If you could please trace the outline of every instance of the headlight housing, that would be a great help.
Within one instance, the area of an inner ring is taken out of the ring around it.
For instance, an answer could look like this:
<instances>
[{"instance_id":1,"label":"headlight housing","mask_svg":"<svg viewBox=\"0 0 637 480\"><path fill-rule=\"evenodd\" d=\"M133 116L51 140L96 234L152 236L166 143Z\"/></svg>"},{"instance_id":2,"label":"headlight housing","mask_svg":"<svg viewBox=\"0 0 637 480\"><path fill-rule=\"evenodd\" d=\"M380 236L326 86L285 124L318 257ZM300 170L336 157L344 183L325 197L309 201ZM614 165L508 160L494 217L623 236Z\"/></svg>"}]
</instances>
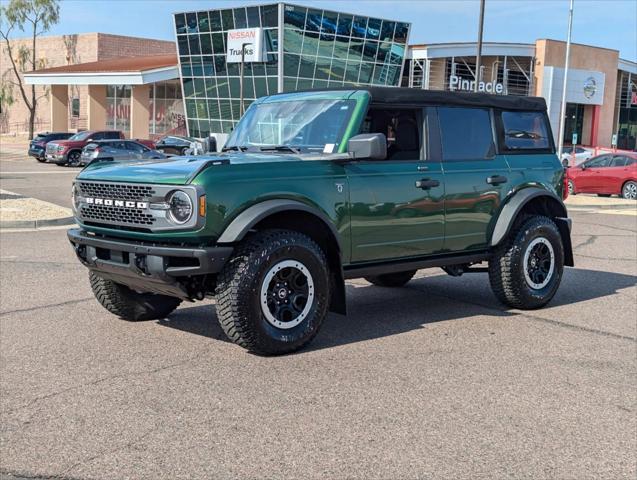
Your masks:
<instances>
[{"instance_id":1,"label":"headlight housing","mask_svg":"<svg viewBox=\"0 0 637 480\"><path fill-rule=\"evenodd\" d=\"M77 187L74 182L72 186L71 194L72 198L72 203L73 209L76 213L78 210L80 201Z\"/></svg>"},{"instance_id":2,"label":"headlight housing","mask_svg":"<svg viewBox=\"0 0 637 480\"><path fill-rule=\"evenodd\" d=\"M194 212L193 204L189 195L183 191L179 190L175 190L170 196L168 200L169 207L168 214L170 220L179 225L186 223L191 219Z\"/></svg>"}]
</instances>

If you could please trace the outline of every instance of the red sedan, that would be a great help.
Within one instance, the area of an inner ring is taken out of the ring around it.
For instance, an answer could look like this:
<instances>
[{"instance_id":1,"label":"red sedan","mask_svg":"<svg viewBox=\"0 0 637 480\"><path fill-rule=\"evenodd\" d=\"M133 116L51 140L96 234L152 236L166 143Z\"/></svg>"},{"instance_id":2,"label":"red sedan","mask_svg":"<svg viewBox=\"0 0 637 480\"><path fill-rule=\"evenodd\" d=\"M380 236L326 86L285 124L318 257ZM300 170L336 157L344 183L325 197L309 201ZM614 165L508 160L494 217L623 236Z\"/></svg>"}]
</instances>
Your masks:
<instances>
[{"instance_id":1,"label":"red sedan","mask_svg":"<svg viewBox=\"0 0 637 480\"><path fill-rule=\"evenodd\" d=\"M586 193L595 193L601 196L608 196L616 194L627 199L637 199L637 154L631 153L611 153L600 155L592 158L575 167L566 168L569 194Z\"/></svg>"}]
</instances>

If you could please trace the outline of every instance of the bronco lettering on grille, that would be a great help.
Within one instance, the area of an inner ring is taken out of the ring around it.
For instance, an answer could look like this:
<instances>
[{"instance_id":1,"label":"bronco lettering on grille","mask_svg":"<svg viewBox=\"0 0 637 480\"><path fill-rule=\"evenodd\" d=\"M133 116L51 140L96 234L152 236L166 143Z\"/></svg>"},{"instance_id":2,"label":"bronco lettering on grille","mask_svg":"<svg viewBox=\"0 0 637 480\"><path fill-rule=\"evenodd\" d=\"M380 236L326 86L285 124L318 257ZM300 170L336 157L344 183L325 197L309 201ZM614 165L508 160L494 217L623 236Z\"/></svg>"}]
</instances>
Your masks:
<instances>
[{"instance_id":1,"label":"bronco lettering on grille","mask_svg":"<svg viewBox=\"0 0 637 480\"><path fill-rule=\"evenodd\" d=\"M97 198L91 197L84 197L85 203L90 204L108 206L123 207L128 208L147 209L150 204L147 202L142 202L122 200L108 199Z\"/></svg>"}]
</instances>

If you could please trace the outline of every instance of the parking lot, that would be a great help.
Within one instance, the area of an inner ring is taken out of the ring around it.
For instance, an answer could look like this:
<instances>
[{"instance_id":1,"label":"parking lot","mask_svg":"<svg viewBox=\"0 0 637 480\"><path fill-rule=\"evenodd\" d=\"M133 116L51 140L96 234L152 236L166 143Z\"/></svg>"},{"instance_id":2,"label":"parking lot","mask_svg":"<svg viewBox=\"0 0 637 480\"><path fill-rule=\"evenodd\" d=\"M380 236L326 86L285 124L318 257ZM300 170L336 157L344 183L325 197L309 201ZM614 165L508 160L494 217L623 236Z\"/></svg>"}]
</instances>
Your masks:
<instances>
[{"instance_id":1,"label":"parking lot","mask_svg":"<svg viewBox=\"0 0 637 480\"><path fill-rule=\"evenodd\" d=\"M214 301L185 305L165 320L131 323L112 317L93 299L85 268L77 262L62 228L2 231L0 242L0 471L4 477L97 479L112 478L350 478L373 479L416 478L634 478L637 473L637 210L583 201L571 208L576 268L567 268L559 292L546 309L525 312L504 308L492 295L486 273L451 278L438 269L420 271L417 279L400 289L375 287L362 280L347 282L349 316L331 315L313 343L298 354L272 358L257 357L228 342L216 320ZM0 158L2 189L67 207L70 203L70 183L77 170L39 163L7 149Z\"/></svg>"}]
</instances>

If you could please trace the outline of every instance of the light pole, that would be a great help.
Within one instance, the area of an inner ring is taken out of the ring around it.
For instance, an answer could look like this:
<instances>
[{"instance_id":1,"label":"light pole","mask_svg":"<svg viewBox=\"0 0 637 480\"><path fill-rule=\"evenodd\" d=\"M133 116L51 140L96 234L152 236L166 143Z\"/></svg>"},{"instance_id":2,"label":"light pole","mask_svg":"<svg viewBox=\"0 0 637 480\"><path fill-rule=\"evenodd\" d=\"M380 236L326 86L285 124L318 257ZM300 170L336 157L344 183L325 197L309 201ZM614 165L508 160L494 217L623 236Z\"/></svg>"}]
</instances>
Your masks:
<instances>
[{"instance_id":1,"label":"light pole","mask_svg":"<svg viewBox=\"0 0 637 480\"><path fill-rule=\"evenodd\" d=\"M569 20L565 58L565 62L562 94L560 106L560 119L558 137L558 158L561 158L563 149L565 121L566 101L566 93L568 72L569 64L572 29L573 14L574 0L570 0L569 15Z\"/></svg>"},{"instance_id":2,"label":"light pole","mask_svg":"<svg viewBox=\"0 0 637 480\"><path fill-rule=\"evenodd\" d=\"M251 43L242 43L241 48L240 76L240 115L242 116L244 112L244 72L245 54L245 50L246 46L251 45Z\"/></svg>"},{"instance_id":3,"label":"light pole","mask_svg":"<svg viewBox=\"0 0 637 480\"><path fill-rule=\"evenodd\" d=\"M478 92L481 75L480 74L481 66L482 58L481 60L482 52L483 31L484 17L485 0L480 0L479 28L478 31L478 42L477 47L475 79L474 91Z\"/></svg>"}]
</instances>

